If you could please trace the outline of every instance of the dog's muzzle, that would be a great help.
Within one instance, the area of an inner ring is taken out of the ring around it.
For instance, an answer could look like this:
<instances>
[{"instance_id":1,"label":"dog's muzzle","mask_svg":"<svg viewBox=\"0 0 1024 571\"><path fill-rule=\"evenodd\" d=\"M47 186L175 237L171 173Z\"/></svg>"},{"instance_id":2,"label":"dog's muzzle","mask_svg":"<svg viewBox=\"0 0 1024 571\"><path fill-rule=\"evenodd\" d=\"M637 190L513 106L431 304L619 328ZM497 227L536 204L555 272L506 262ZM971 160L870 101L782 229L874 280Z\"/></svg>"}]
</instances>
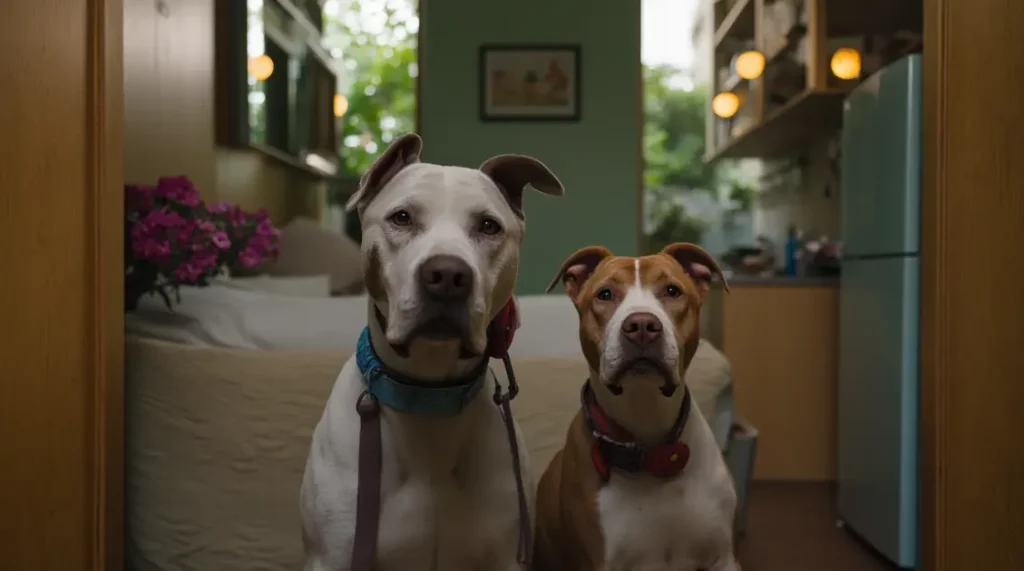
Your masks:
<instances>
[{"instance_id":1,"label":"dog's muzzle","mask_svg":"<svg viewBox=\"0 0 1024 571\"><path fill-rule=\"evenodd\" d=\"M665 348L663 325L656 315L649 312L638 311L631 314L624 320L620 332L623 355L622 364L605 385L613 395L621 395L623 391L621 381L623 377L634 375L657 376L664 380L660 389L663 395L670 396L675 392L677 385L671 368L666 361L664 353Z\"/></svg>"},{"instance_id":2,"label":"dog's muzzle","mask_svg":"<svg viewBox=\"0 0 1024 571\"><path fill-rule=\"evenodd\" d=\"M474 288L474 277L472 269L467 262L458 257L450 255L434 255L423 261L419 267L416 274L421 297L420 313L413 335L438 340L465 339L469 333L470 322L469 315L469 302Z\"/></svg>"}]
</instances>

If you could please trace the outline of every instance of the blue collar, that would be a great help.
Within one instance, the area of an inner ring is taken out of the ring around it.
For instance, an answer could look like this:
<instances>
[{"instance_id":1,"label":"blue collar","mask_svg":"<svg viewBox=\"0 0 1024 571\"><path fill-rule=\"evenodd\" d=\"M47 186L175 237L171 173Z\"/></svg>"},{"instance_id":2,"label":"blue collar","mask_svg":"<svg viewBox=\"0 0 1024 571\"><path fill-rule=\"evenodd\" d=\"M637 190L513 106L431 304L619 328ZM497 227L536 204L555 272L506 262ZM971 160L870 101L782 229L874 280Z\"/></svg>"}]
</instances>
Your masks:
<instances>
[{"instance_id":1,"label":"blue collar","mask_svg":"<svg viewBox=\"0 0 1024 571\"><path fill-rule=\"evenodd\" d=\"M487 373L487 359L483 360L480 367L465 378L452 383L436 386L423 385L410 378L388 370L375 353L370 340L370 328L366 326L359 337L356 353L357 364L365 380L368 392L384 405L403 412L433 416L452 416L461 412L476 398L483 386Z\"/></svg>"}]
</instances>

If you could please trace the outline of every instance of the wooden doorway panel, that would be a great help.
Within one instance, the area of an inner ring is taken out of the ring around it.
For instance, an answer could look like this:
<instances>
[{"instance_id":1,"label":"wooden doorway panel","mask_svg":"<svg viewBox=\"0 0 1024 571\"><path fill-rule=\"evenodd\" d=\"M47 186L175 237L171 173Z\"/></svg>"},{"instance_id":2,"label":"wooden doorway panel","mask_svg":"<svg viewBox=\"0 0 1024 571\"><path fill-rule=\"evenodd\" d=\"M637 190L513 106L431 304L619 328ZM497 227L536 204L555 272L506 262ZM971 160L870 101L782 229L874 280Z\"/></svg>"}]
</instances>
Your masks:
<instances>
[{"instance_id":1,"label":"wooden doorway panel","mask_svg":"<svg viewBox=\"0 0 1024 571\"><path fill-rule=\"evenodd\" d=\"M926 571L967 571L1023 568L1024 558L1024 458L1024 300L1021 249L1024 241L1024 108L1019 96L1024 83L1024 3L1016 0L925 0L924 140L922 362L921 442L922 446L922 568Z\"/></svg>"},{"instance_id":2,"label":"wooden doorway panel","mask_svg":"<svg viewBox=\"0 0 1024 571\"><path fill-rule=\"evenodd\" d=\"M121 566L121 393L122 339L121 292L121 3L105 0L72 3L40 0L4 3L0 6L1 70L9 80L0 94L0 269L0 527L0 569L62 571L117 569ZM964 571L1017 568L1024 559L1024 484L1024 464L1019 451L1024 404L1024 308L1018 245L1024 243L1024 107L1016 96L1024 82L1024 61L1019 36L1024 27L1024 4L1010 0L925 0L926 32L922 384L922 567L928 571Z\"/></svg>"},{"instance_id":3,"label":"wooden doorway panel","mask_svg":"<svg viewBox=\"0 0 1024 571\"><path fill-rule=\"evenodd\" d=\"M57 571L114 570L122 568L122 363L123 359L122 144L122 2L112 0L64 1L0 2L0 71L5 79L0 95L0 416L0 569L15 571Z\"/></svg>"}]
</instances>

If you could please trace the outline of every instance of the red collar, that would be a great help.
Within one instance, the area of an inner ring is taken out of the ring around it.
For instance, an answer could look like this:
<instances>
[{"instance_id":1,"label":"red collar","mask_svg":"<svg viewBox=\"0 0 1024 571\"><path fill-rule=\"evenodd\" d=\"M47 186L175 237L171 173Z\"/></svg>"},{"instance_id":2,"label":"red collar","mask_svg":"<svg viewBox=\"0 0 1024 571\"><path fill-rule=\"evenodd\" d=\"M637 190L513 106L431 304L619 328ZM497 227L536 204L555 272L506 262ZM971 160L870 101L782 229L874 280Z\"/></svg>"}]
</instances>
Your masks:
<instances>
[{"instance_id":1,"label":"red collar","mask_svg":"<svg viewBox=\"0 0 1024 571\"><path fill-rule=\"evenodd\" d=\"M582 410L593 441L591 452L592 460L602 482L607 482L612 468L633 473L644 472L659 478L668 478L679 474L685 467L688 461L690 452L687 445L679 441L691 408L691 397L687 388L676 421L662 444L651 446L639 445L627 431L613 422L600 407L592 394L588 383L584 383L581 393Z\"/></svg>"},{"instance_id":2,"label":"red collar","mask_svg":"<svg viewBox=\"0 0 1024 571\"><path fill-rule=\"evenodd\" d=\"M517 308L514 298L510 298L506 304L498 313L491 322L488 327L486 355L493 358L501 359L506 356L513 340L514 334L519 325Z\"/></svg>"}]
</instances>

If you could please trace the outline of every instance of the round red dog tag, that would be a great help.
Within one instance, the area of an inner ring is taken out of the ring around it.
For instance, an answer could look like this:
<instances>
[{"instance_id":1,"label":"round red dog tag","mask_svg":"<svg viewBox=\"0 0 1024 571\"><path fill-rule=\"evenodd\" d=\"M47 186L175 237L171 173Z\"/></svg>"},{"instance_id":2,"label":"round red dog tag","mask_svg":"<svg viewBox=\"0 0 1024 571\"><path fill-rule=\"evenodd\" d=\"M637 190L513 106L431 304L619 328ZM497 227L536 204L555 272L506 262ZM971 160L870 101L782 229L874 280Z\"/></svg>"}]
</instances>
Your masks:
<instances>
[{"instance_id":1,"label":"round red dog tag","mask_svg":"<svg viewBox=\"0 0 1024 571\"><path fill-rule=\"evenodd\" d=\"M682 471L685 467L688 461L690 453L689 448L685 443L679 442L662 445L652 449L648 453L646 461L646 468L649 473L658 477L667 477L675 475Z\"/></svg>"}]
</instances>

